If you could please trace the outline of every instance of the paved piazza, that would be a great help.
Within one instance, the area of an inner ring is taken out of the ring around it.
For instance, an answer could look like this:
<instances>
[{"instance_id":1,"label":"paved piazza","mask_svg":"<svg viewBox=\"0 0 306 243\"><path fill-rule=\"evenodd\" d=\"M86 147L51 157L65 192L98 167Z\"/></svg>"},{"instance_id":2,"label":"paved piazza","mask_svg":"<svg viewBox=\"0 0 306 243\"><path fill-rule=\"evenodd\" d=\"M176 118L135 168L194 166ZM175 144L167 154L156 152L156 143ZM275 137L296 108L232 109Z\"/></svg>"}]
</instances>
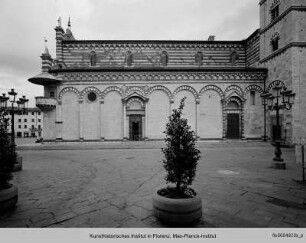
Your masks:
<instances>
[{"instance_id":1,"label":"paved piazza","mask_svg":"<svg viewBox=\"0 0 306 243\"><path fill-rule=\"evenodd\" d=\"M19 155L23 156L23 171L14 173L14 184L18 184L19 192L19 199L17 208L13 212L0 216L0 227L88 227L111 228L120 227L124 228L161 227L168 227L157 222L152 213L152 196L155 191L165 185L164 178L165 173L161 164L162 154L159 148L164 145L160 142L137 142L133 143L67 144L63 147L57 144L53 145L20 145ZM203 207L203 219L196 227L257 227L279 227L283 228L294 227L306 227L306 187L297 183L292 179L302 179L300 165L294 162L294 149L283 149L283 156L287 164L288 170L277 170L270 168L271 159L273 155L273 149L270 144L252 142L214 143L201 142L197 143L203 155L199 162L196 179L193 186L198 192L202 199Z\"/></svg>"}]
</instances>

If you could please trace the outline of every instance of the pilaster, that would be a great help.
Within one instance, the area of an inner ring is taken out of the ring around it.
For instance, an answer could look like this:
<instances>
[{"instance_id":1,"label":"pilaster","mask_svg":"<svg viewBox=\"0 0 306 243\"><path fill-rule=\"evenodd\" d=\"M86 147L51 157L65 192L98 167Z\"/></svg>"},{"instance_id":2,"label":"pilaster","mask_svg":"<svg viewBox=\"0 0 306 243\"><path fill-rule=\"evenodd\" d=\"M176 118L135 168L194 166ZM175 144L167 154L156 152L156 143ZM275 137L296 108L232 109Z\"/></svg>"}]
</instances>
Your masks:
<instances>
[{"instance_id":1,"label":"pilaster","mask_svg":"<svg viewBox=\"0 0 306 243\"><path fill-rule=\"evenodd\" d=\"M127 140L127 122L126 107L126 102L123 102L123 139L126 140Z\"/></svg>"},{"instance_id":2,"label":"pilaster","mask_svg":"<svg viewBox=\"0 0 306 243\"><path fill-rule=\"evenodd\" d=\"M83 118L82 120L83 116L83 100L79 100L79 131L80 141L83 141Z\"/></svg>"},{"instance_id":3,"label":"pilaster","mask_svg":"<svg viewBox=\"0 0 306 243\"><path fill-rule=\"evenodd\" d=\"M105 140L104 133L104 125L103 121L104 113L104 100L100 100L100 117L99 115L100 119L100 140L103 141Z\"/></svg>"},{"instance_id":4,"label":"pilaster","mask_svg":"<svg viewBox=\"0 0 306 243\"><path fill-rule=\"evenodd\" d=\"M58 101L58 103L56 107L56 123L55 121L56 125L56 140L62 140L62 101Z\"/></svg>"},{"instance_id":5,"label":"pilaster","mask_svg":"<svg viewBox=\"0 0 306 243\"><path fill-rule=\"evenodd\" d=\"M221 100L222 106L222 116L223 132L222 138L225 139L226 139L226 135L227 129L226 131L227 127L226 124L227 118L226 107L226 103L225 99L223 99Z\"/></svg>"},{"instance_id":6,"label":"pilaster","mask_svg":"<svg viewBox=\"0 0 306 243\"><path fill-rule=\"evenodd\" d=\"M196 127L196 135L199 140L200 138L200 99L196 99L196 125L195 123Z\"/></svg>"}]
</instances>

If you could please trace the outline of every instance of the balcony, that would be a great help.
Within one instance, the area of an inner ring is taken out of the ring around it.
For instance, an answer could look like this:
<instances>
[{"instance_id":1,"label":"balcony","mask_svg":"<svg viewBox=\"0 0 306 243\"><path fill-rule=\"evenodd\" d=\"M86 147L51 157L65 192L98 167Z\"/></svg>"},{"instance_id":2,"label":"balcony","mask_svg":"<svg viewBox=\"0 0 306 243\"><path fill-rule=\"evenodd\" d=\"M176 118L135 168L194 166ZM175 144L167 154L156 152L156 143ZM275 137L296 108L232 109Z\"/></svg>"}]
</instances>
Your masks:
<instances>
[{"instance_id":1,"label":"balcony","mask_svg":"<svg viewBox=\"0 0 306 243\"><path fill-rule=\"evenodd\" d=\"M56 98L44 97L35 97L36 101L36 106L41 110L44 112L46 111L50 111L54 109L55 109L57 101Z\"/></svg>"}]
</instances>

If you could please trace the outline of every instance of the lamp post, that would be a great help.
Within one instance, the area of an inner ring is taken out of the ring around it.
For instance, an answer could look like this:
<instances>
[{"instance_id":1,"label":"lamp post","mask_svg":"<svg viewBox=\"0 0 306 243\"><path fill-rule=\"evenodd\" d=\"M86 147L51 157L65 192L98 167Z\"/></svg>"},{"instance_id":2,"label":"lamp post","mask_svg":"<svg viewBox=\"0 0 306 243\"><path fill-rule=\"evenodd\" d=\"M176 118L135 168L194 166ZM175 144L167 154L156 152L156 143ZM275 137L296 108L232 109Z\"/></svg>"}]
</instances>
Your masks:
<instances>
[{"instance_id":1,"label":"lamp post","mask_svg":"<svg viewBox=\"0 0 306 243\"><path fill-rule=\"evenodd\" d=\"M262 102L265 107L268 106L268 109L271 111L275 110L276 114L276 124L275 147L275 156L273 159L274 163L273 164L274 168L279 169L286 169L286 165L281 157L282 152L280 142L281 144L281 135L280 122L280 118L279 114L280 110L290 110L294 102L294 99L295 95L291 90L287 90L287 88L285 87L281 87L280 85L276 85L278 86L273 87L271 92L266 91L261 94Z\"/></svg>"},{"instance_id":2,"label":"lamp post","mask_svg":"<svg viewBox=\"0 0 306 243\"><path fill-rule=\"evenodd\" d=\"M29 100L24 96L18 100L16 100L17 93L14 89L10 89L12 90L8 92L8 97L4 92L0 98L0 103L1 111L5 113L8 113L8 101L11 102L11 140L12 146L16 146L15 141L14 116L15 114L20 112L25 111L26 107L25 107L27 103ZM21 170L21 168L22 158L18 156L17 159L15 168L12 170ZM17 107L15 107L15 102L17 105Z\"/></svg>"}]
</instances>

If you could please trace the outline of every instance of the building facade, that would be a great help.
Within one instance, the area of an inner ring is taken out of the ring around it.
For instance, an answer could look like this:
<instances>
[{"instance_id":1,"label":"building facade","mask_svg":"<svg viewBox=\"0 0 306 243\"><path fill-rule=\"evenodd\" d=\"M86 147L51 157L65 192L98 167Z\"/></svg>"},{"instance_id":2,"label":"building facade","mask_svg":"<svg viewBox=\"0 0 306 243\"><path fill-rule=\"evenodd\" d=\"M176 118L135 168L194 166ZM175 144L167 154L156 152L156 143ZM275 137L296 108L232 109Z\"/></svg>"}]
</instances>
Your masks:
<instances>
[{"instance_id":1,"label":"building facade","mask_svg":"<svg viewBox=\"0 0 306 243\"><path fill-rule=\"evenodd\" d=\"M15 112L14 117L14 125L15 137L40 137L42 136L43 126L43 114L40 109L36 108L26 108L25 112L20 112L19 114ZM11 127L12 117L11 110L9 107L8 111L8 115L7 117L9 118L8 123L8 133L11 133Z\"/></svg>"},{"instance_id":2,"label":"building facade","mask_svg":"<svg viewBox=\"0 0 306 243\"><path fill-rule=\"evenodd\" d=\"M301 1L279 1L268 0L260 2L261 26L247 39L239 41L218 41L211 37L206 41L136 41L76 40L72 34L70 22L65 32L60 23L55 29L56 35L56 59L52 58L47 49L42 55L42 73L28 80L44 86L44 97L36 97L36 104L44 113L44 141L92 141L115 140L146 140L163 139L165 126L172 109L177 108L181 98L186 97L184 115L199 139L260 139L266 135L270 135L270 129L273 125L273 113L265 112L261 103L260 94L278 84L291 88L297 95L297 100L302 99L300 89L303 82L300 76L304 71L301 67L305 61L303 36L298 26L292 30L288 17L293 24L299 25L295 18L305 18L306 4ZM300 111L304 106L295 104L293 110L283 113L282 123L286 130L287 139L291 139L294 134L305 128ZM296 35L296 31L301 34L298 46L287 36ZM297 69L293 62L300 63ZM276 7L279 12L273 11Z\"/></svg>"}]
</instances>

